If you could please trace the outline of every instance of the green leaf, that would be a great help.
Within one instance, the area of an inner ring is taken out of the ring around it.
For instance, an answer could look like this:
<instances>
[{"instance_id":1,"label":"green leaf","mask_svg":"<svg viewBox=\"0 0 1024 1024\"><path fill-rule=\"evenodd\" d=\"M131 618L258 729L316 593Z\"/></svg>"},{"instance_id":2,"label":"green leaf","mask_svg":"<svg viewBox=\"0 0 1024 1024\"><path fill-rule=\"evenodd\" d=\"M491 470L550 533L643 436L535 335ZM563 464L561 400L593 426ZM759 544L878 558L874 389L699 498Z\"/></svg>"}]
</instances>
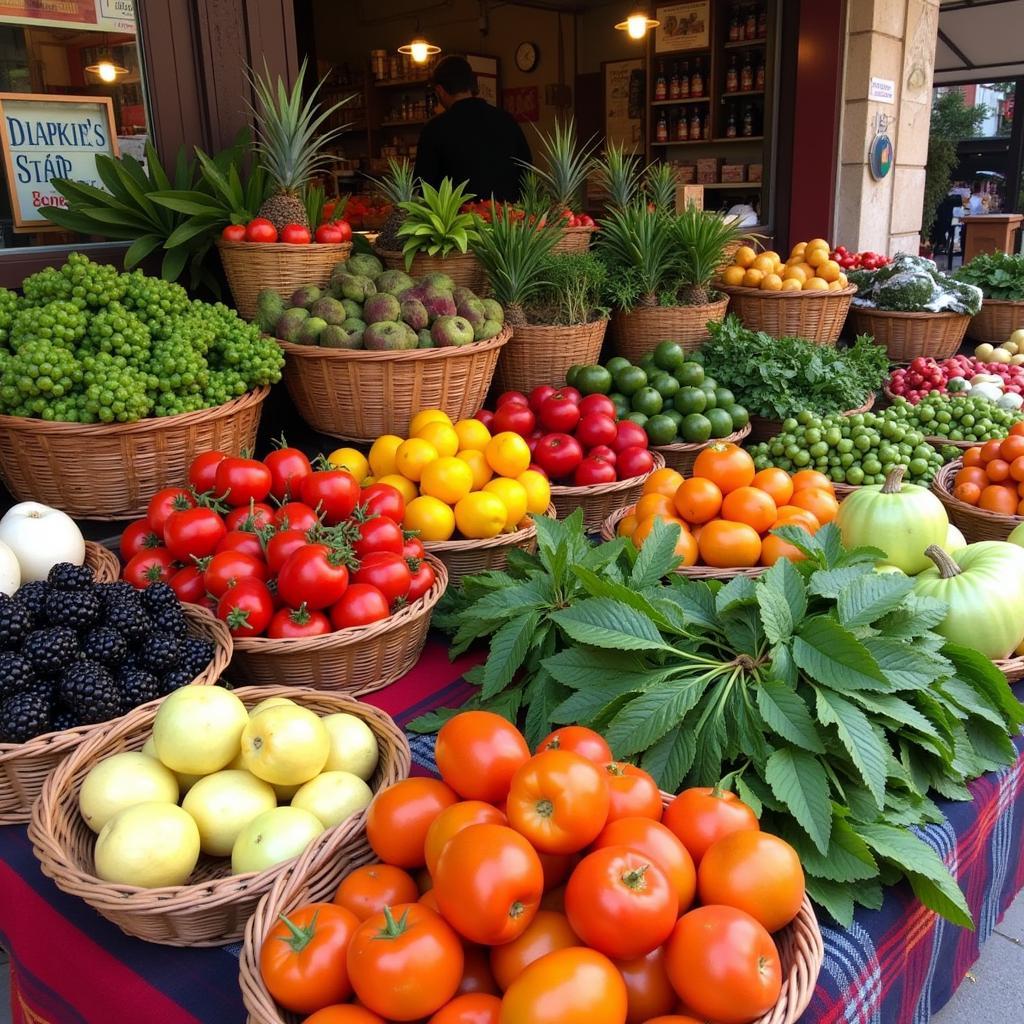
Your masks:
<instances>
[{"instance_id":1,"label":"green leaf","mask_svg":"<svg viewBox=\"0 0 1024 1024\"><path fill-rule=\"evenodd\" d=\"M672 581L669 587L663 590L663 600L672 602L680 608L691 625L699 630L716 630L719 625L716 609L715 595L711 591L707 584L699 581L685 579L681 577Z\"/></svg>"},{"instance_id":2,"label":"green leaf","mask_svg":"<svg viewBox=\"0 0 1024 1024\"><path fill-rule=\"evenodd\" d=\"M991 705L984 695L959 679L953 677L942 680L938 689L959 707L965 711L978 716L1002 728L1005 724L1003 716Z\"/></svg>"},{"instance_id":3,"label":"green leaf","mask_svg":"<svg viewBox=\"0 0 1024 1024\"><path fill-rule=\"evenodd\" d=\"M162 237L155 234L146 234L138 237L129 247L124 256L124 267L129 270L164 243Z\"/></svg>"},{"instance_id":4,"label":"green leaf","mask_svg":"<svg viewBox=\"0 0 1024 1024\"><path fill-rule=\"evenodd\" d=\"M764 775L777 799L784 805L822 853L827 852L832 823L832 813L828 783L824 769L818 759L805 751L791 747L783 747L773 752L766 761Z\"/></svg>"},{"instance_id":5,"label":"green leaf","mask_svg":"<svg viewBox=\"0 0 1024 1024\"><path fill-rule=\"evenodd\" d=\"M896 608L913 588L915 582L909 577L895 573L881 573L869 572L856 578L840 591L837 602L839 621L846 627L869 625Z\"/></svg>"},{"instance_id":6,"label":"green leaf","mask_svg":"<svg viewBox=\"0 0 1024 1024\"><path fill-rule=\"evenodd\" d=\"M1003 726L993 724L983 720L971 719L965 724L964 728L978 755L988 761L994 769L1013 763L1017 757L1016 749Z\"/></svg>"},{"instance_id":7,"label":"green leaf","mask_svg":"<svg viewBox=\"0 0 1024 1024\"><path fill-rule=\"evenodd\" d=\"M666 523L660 519L656 519L652 530L643 545L631 572L630 582L634 589L640 590L656 583L679 565L682 559L674 553L681 534L681 527L676 523Z\"/></svg>"},{"instance_id":8,"label":"green leaf","mask_svg":"<svg viewBox=\"0 0 1024 1024\"><path fill-rule=\"evenodd\" d=\"M917 690L926 689L950 672L950 665L947 660L911 644L892 637L880 636L864 638L864 645L874 658L885 676L897 690Z\"/></svg>"},{"instance_id":9,"label":"green leaf","mask_svg":"<svg viewBox=\"0 0 1024 1024\"><path fill-rule=\"evenodd\" d=\"M807 705L801 697L783 682L770 678L762 681L757 688L757 705L764 723L782 738L805 750L817 753L824 753L824 749Z\"/></svg>"},{"instance_id":10,"label":"green leaf","mask_svg":"<svg viewBox=\"0 0 1024 1024\"><path fill-rule=\"evenodd\" d=\"M796 622L785 594L769 585L763 585L759 583L756 587L757 602L760 610L763 629L766 637L773 645L788 640L791 636ZM776 565L782 564L788 560L782 559Z\"/></svg>"},{"instance_id":11,"label":"green leaf","mask_svg":"<svg viewBox=\"0 0 1024 1024\"><path fill-rule=\"evenodd\" d=\"M875 575L870 565L862 564L815 571L809 581L808 588L812 594L832 599L837 599L841 591L851 583L867 574Z\"/></svg>"},{"instance_id":12,"label":"green leaf","mask_svg":"<svg viewBox=\"0 0 1024 1024\"><path fill-rule=\"evenodd\" d=\"M569 647L543 660L544 667L559 682L573 689L586 689L598 683L606 681L606 677L618 679L629 678L639 686L652 674L640 658L633 654L615 651L611 652L588 647Z\"/></svg>"},{"instance_id":13,"label":"green leaf","mask_svg":"<svg viewBox=\"0 0 1024 1024\"><path fill-rule=\"evenodd\" d=\"M734 577L718 591L715 597L715 607L719 616L739 607L756 603L755 585L751 578L741 575Z\"/></svg>"},{"instance_id":14,"label":"green leaf","mask_svg":"<svg viewBox=\"0 0 1024 1024\"><path fill-rule=\"evenodd\" d=\"M777 561L759 580L760 585L768 585L784 595L790 610L794 622L798 622L805 616L807 609L807 600L806 585L802 577L790 560L785 558Z\"/></svg>"},{"instance_id":15,"label":"green leaf","mask_svg":"<svg viewBox=\"0 0 1024 1024\"><path fill-rule=\"evenodd\" d=\"M811 535L803 526L787 525L781 525L771 530L772 533L794 546L804 554L810 561L820 564L824 562L824 548L816 535Z\"/></svg>"},{"instance_id":16,"label":"green leaf","mask_svg":"<svg viewBox=\"0 0 1024 1024\"><path fill-rule=\"evenodd\" d=\"M989 702L1004 714L1009 729L1018 729L1024 722L1024 705L1017 701L1007 684L1005 676L995 667L991 661L976 651L953 643L946 643L942 649L943 653L954 665L957 677L966 684L974 687Z\"/></svg>"},{"instance_id":17,"label":"green leaf","mask_svg":"<svg viewBox=\"0 0 1024 1024\"><path fill-rule=\"evenodd\" d=\"M186 247L182 246L174 249L166 250L161 267L161 277L167 281L177 281L185 266L190 253Z\"/></svg>"},{"instance_id":18,"label":"green leaf","mask_svg":"<svg viewBox=\"0 0 1024 1024\"><path fill-rule=\"evenodd\" d=\"M740 799L750 807L759 819L763 812L763 807L761 799L758 795L750 786L742 775L735 777L735 784L736 792Z\"/></svg>"},{"instance_id":19,"label":"green leaf","mask_svg":"<svg viewBox=\"0 0 1024 1024\"><path fill-rule=\"evenodd\" d=\"M603 597L618 601L649 617L658 627L660 631L675 631L674 623L653 603L643 594L627 585L615 581L599 574L581 565L572 565L572 571L592 597Z\"/></svg>"},{"instance_id":20,"label":"green leaf","mask_svg":"<svg viewBox=\"0 0 1024 1024\"><path fill-rule=\"evenodd\" d=\"M621 759L648 748L678 724L700 699L710 682L705 678L691 679L670 679L632 699L613 719L604 734L616 757Z\"/></svg>"},{"instance_id":21,"label":"green leaf","mask_svg":"<svg viewBox=\"0 0 1024 1024\"><path fill-rule=\"evenodd\" d=\"M854 830L845 817L838 813L833 813L831 834L828 849L824 855L801 835L787 831L786 836L795 846L808 873L832 881L848 883L865 881L878 876L878 865L867 844Z\"/></svg>"},{"instance_id":22,"label":"green leaf","mask_svg":"<svg viewBox=\"0 0 1024 1024\"><path fill-rule=\"evenodd\" d=\"M921 596L912 593L907 596L900 608L896 609L875 625L885 635L891 637L915 637L941 623L948 613L949 607L947 603L934 598Z\"/></svg>"},{"instance_id":23,"label":"green leaf","mask_svg":"<svg viewBox=\"0 0 1024 1024\"><path fill-rule=\"evenodd\" d=\"M169 249L190 241L196 237L206 234L212 234L213 229L222 222L220 218L200 217L194 217L179 225L168 237L163 246Z\"/></svg>"},{"instance_id":24,"label":"green leaf","mask_svg":"<svg viewBox=\"0 0 1024 1024\"><path fill-rule=\"evenodd\" d=\"M879 811L884 805L886 783L890 758L889 750L877 735L866 715L857 707L836 693L825 688L816 688L817 708L818 717L824 724L835 724L840 740L870 791Z\"/></svg>"},{"instance_id":25,"label":"green leaf","mask_svg":"<svg viewBox=\"0 0 1024 1024\"><path fill-rule=\"evenodd\" d=\"M489 655L484 667L482 695L485 699L493 696L505 688L512 680L523 663L533 635L539 620L539 612L530 611L525 614L508 621L497 630L491 640Z\"/></svg>"},{"instance_id":26,"label":"green leaf","mask_svg":"<svg viewBox=\"0 0 1024 1024\"><path fill-rule=\"evenodd\" d=\"M588 598L560 611L553 613L552 618L569 637L578 642L608 649L663 651L671 654L675 649L663 641L660 633L650 618L613 600L605 598Z\"/></svg>"},{"instance_id":27,"label":"green leaf","mask_svg":"<svg viewBox=\"0 0 1024 1024\"><path fill-rule=\"evenodd\" d=\"M671 730L644 752L640 766L653 776L661 789L672 793L677 792L682 782L693 763L696 747L693 733L680 726Z\"/></svg>"},{"instance_id":28,"label":"green leaf","mask_svg":"<svg viewBox=\"0 0 1024 1024\"><path fill-rule=\"evenodd\" d=\"M863 707L934 738L938 739L940 735L933 722L906 700L892 694L884 694L857 692L850 697Z\"/></svg>"},{"instance_id":29,"label":"green leaf","mask_svg":"<svg viewBox=\"0 0 1024 1024\"><path fill-rule=\"evenodd\" d=\"M603 719L613 705L622 698L641 691L664 676L644 676L642 684L636 676L623 677L614 675L591 680L591 684L572 693L554 708L551 714L552 721L561 724L591 723Z\"/></svg>"},{"instance_id":30,"label":"green leaf","mask_svg":"<svg viewBox=\"0 0 1024 1024\"><path fill-rule=\"evenodd\" d=\"M534 676L526 689L524 700L526 707L526 713L523 732L529 747L532 751L551 730L552 713L565 692L555 683L542 667Z\"/></svg>"},{"instance_id":31,"label":"green leaf","mask_svg":"<svg viewBox=\"0 0 1024 1024\"><path fill-rule=\"evenodd\" d=\"M891 685L864 645L832 618L821 615L805 618L793 642L793 655L797 665L815 681L842 692L859 689L885 692L891 690Z\"/></svg>"},{"instance_id":32,"label":"green leaf","mask_svg":"<svg viewBox=\"0 0 1024 1024\"><path fill-rule=\"evenodd\" d=\"M825 879L808 875L806 879L806 890L812 901L824 909L841 927L848 928L853 922L854 902L851 894L851 887L847 884L832 882Z\"/></svg>"}]
</instances>

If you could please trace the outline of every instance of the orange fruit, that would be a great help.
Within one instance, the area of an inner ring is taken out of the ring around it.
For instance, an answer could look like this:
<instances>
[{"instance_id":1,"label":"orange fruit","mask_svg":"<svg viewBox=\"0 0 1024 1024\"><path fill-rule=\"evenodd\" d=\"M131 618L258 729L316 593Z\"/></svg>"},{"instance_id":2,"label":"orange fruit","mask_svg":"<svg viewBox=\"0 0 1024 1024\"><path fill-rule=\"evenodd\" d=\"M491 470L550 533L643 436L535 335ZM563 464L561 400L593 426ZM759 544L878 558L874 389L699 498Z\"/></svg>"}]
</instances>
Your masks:
<instances>
[{"instance_id":1,"label":"orange fruit","mask_svg":"<svg viewBox=\"0 0 1024 1024\"><path fill-rule=\"evenodd\" d=\"M965 483L969 483L976 484L980 488L987 486L990 480L985 470L977 466L963 467L954 478L954 484L959 485Z\"/></svg>"},{"instance_id":2,"label":"orange fruit","mask_svg":"<svg viewBox=\"0 0 1024 1024\"><path fill-rule=\"evenodd\" d=\"M803 281L797 278L788 278L783 280L780 291L793 291L802 290Z\"/></svg>"},{"instance_id":3,"label":"orange fruit","mask_svg":"<svg viewBox=\"0 0 1024 1024\"><path fill-rule=\"evenodd\" d=\"M831 259L827 259L817 267L817 276L831 283L838 281L841 269L838 263Z\"/></svg>"},{"instance_id":4,"label":"orange fruit","mask_svg":"<svg viewBox=\"0 0 1024 1024\"><path fill-rule=\"evenodd\" d=\"M833 493L822 488L805 488L798 491L793 495L792 503L811 512L822 525L832 521L837 514L839 505Z\"/></svg>"},{"instance_id":5,"label":"orange fruit","mask_svg":"<svg viewBox=\"0 0 1024 1024\"><path fill-rule=\"evenodd\" d=\"M986 442L981 448L980 453L981 461L986 464L1000 457L1001 441L997 439Z\"/></svg>"},{"instance_id":6,"label":"orange fruit","mask_svg":"<svg viewBox=\"0 0 1024 1024\"><path fill-rule=\"evenodd\" d=\"M1010 475L1013 480L1020 482L1024 482L1024 455L1014 459L1010 464Z\"/></svg>"},{"instance_id":7,"label":"orange fruit","mask_svg":"<svg viewBox=\"0 0 1024 1024\"><path fill-rule=\"evenodd\" d=\"M794 492L809 487L824 488L833 491L833 484L829 477L819 471L810 469L799 470L799 471L792 476L792 481Z\"/></svg>"},{"instance_id":8,"label":"orange fruit","mask_svg":"<svg viewBox=\"0 0 1024 1024\"><path fill-rule=\"evenodd\" d=\"M784 280L792 279L796 279L803 283L813 272L806 264L801 263L797 264L790 264L786 266L782 275Z\"/></svg>"},{"instance_id":9,"label":"orange fruit","mask_svg":"<svg viewBox=\"0 0 1024 1024\"><path fill-rule=\"evenodd\" d=\"M750 267L754 262L757 255L752 247L744 245L739 247L734 256L734 265L744 268Z\"/></svg>"},{"instance_id":10,"label":"orange fruit","mask_svg":"<svg viewBox=\"0 0 1024 1024\"><path fill-rule=\"evenodd\" d=\"M776 273L773 272L765 275L760 285L761 290L770 291L781 291L783 282L782 278Z\"/></svg>"},{"instance_id":11,"label":"orange fruit","mask_svg":"<svg viewBox=\"0 0 1024 1024\"><path fill-rule=\"evenodd\" d=\"M753 528L743 523L718 520L705 525L698 542L700 556L704 563L710 566L721 568L751 567L757 565L761 552L761 538Z\"/></svg>"},{"instance_id":12,"label":"orange fruit","mask_svg":"<svg viewBox=\"0 0 1024 1024\"><path fill-rule=\"evenodd\" d=\"M653 529L655 522L659 520L666 524L676 524L684 531L688 532L686 525L679 517L671 517L660 515L652 515L643 519L639 519L638 524L631 536L634 546L640 550Z\"/></svg>"},{"instance_id":13,"label":"orange fruit","mask_svg":"<svg viewBox=\"0 0 1024 1024\"><path fill-rule=\"evenodd\" d=\"M635 514L630 513L619 521L616 532L619 537L631 537L636 529L639 521Z\"/></svg>"},{"instance_id":14,"label":"orange fruit","mask_svg":"<svg viewBox=\"0 0 1024 1024\"><path fill-rule=\"evenodd\" d=\"M644 495L658 493L672 498L684 480L683 475L676 470L669 467L665 467L654 471L643 484L642 493Z\"/></svg>"},{"instance_id":15,"label":"orange fruit","mask_svg":"<svg viewBox=\"0 0 1024 1024\"><path fill-rule=\"evenodd\" d=\"M840 291L844 287L837 279L828 283L828 290L833 291Z\"/></svg>"},{"instance_id":16,"label":"orange fruit","mask_svg":"<svg viewBox=\"0 0 1024 1024\"><path fill-rule=\"evenodd\" d=\"M702 524L717 516L722 505L723 497L720 489L712 480L696 476L682 482L674 497L674 506L679 516L689 523Z\"/></svg>"},{"instance_id":17,"label":"orange fruit","mask_svg":"<svg viewBox=\"0 0 1024 1024\"><path fill-rule=\"evenodd\" d=\"M953 496L959 500L971 505L977 505L983 488L974 482L966 481L965 482L956 484L952 491Z\"/></svg>"},{"instance_id":18,"label":"orange fruit","mask_svg":"<svg viewBox=\"0 0 1024 1024\"><path fill-rule=\"evenodd\" d=\"M815 534L821 525L814 514L807 510L794 505L783 505L778 508L777 518L775 526L788 525L803 526L809 533Z\"/></svg>"},{"instance_id":19,"label":"orange fruit","mask_svg":"<svg viewBox=\"0 0 1024 1024\"><path fill-rule=\"evenodd\" d=\"M811 240L807 243L807 249L816 248L823 248L827 251L831 251L831 245L826 239L818 237Z\"/></svg>"},{"instance_id":20,"label":"orange fruit","mask_svg":"<svg viewBox=\"0 0 1024 1024\"><path fill-rule=\"evenodd\" d=\"M821 278L815 276L804 282L802 290L829 290L829 284Z\"/></svg>"},{"instance_id":21,"label":"orange fruit","mask_svg":"<svg viewBox=\"0 0 1024 1024\"><path fill-rule=\"evenodd\" d=\"M421 438L432 444L440 457L454 457L460 448L459 436L454 427L441 421L431 421L419 427L412 437Z\"/></svg>"},{"instance_id":22,"label":"orange fruit","mask_svg":"<svg viewBox=\"0 0 1024 1024\"><path fill-rule=\"evenodd\" d=\"M993 512L1006 515L1015 515L1018 504L1018 497L1016 489L999 484L991 484L983 489L978 500L978 507Z\"/></svg>"},{"instance_id":23,"label":"orange fruit","mask_svg":"<svg viewBox=\"0 0 1024 1024\"><path fill-rule=\"evenodd\" d=\"M760 565L771 566L781 558L787 558L791 561L799 561L804 559L805 555L798 549L777 536L770 534L763 538L760 560Z\"/></svg>"},{"instance_id":24,"label":"orange fruit","mask_svg":"<svg viewBox=\"0 0 1024 1024\"><path fill-rule=\"evenodd\" d=\"M1007 480L1009 476L1010 466L1003 458L996 458L987 463L985 470L988 480L995 483L999 483Z\"/></svg>"},{"instance_id":25,"label":"orange fruit","mask_svg":"<svg viewBox=\"0 0 1024 1024\"><path fill-rule=\"evenodd\" d=\"M830 260L828 249L812 248L809 246L804 255L805 262L811 267L816 269Z\"/></svg>"},{"instance_id":26,"label":"orange fruit","mask_svg":"<svg viewBox=\"0 0 1024 1024\"><path fill-rule=\"evenodd\" d=\"M745 269L740 266L733 265L726 268L722 274L722 280L727 285L734 286L738 286L742 285L745 273Z\"/></svg>"},{"instance_id":27,"label":"orange fruit","mask_svg":"<svg viewBox=\"0 0 1024 1024\"><path fill-rule=\"evenodd\" d=\"M801 242L791 248L790 258L798 257L802 257L807 248L807 242Z\"/></svg>"},{"instance_id":28,"label":"orange fruit","mask_svg":"<svg viewBox=\"0 0 1024 1024\"><path fill-rule=\"evenodd\" d=\"M975 446L966 451L963 458L963 465L966 467L980 466L982 463L980 446Z\"/></svg>"},{"instance_id":29,"label":"orange fruit","mask_svg":"<svg viewBox=\"0 0 1024 1024\"><path fill-rule=\"evenodd\" d=\"M650 493L642 496L636 504L634 513L641 522L651 516L677 517L677 511L672 498L660 493Z\"/></svg>"},{"instance_id":30,"label":"orange fruit","mask_svg":"<svg viewBox=\"0 0 1024 1024\"><path fill-rule=\"evenodd\" d=\"M755 474L755 468L753 460L747 452L731 442L718 441L702 449L695 460L693 471L693 477L703 477L715 483L724 495L739 487L750 485Z\"/></svg>"},{"instance_id":31,"label":"orange fruit","mask_svg":"<svg viewBox=\"0 0 1024 1024\"><path fill-rule=\"evenodd\" d=\"M777 516L777 507L770 495L763 491L751 486L744 486L731 491L723 500L721 512L724 519L749 525L758 533L764 533L775 523Z\"/></svg>"},{"instance_id":32,"label":"orange fruit","mask_svg":"<svg viewBox=\"0 0 1024 1024\"><path fill-rule=\"evenodd\" d=\"M777 506L783 506L788 503L794 491L793 480L786 471L776 467L769 467L755 474L750 486L763 490L771 496Z\"/></svg>"},{"instance_id":33,"label":"orange fruit","mask_svg":"<svg viewBox=\"0 0 1024 1024\"><path fill-rule=\"evenodd\" d=\"M764 276L764 272L751 266L745 273L742 284L746 287L758 288Z\"/></svg>"},{"instance_id":34,"label":"orange fruit","mask_svg":"<svg viewBox=\"0 0 1024 1024\"><path fill-rule=\"evenodd\" d=\"M1000 457L1008 462L1012 463L1015 459L1024 455L1024 436L1011 434L1002 440L1000 447Z\"/></svg>"}]
</instances>

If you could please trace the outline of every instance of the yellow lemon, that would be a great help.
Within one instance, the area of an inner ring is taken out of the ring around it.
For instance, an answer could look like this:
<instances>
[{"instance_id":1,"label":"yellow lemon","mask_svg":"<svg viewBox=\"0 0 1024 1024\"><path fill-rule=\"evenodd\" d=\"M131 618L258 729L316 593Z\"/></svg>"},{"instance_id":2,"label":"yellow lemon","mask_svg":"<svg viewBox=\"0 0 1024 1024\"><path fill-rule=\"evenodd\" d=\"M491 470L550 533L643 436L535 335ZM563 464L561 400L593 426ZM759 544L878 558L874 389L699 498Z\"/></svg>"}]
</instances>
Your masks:
<instances>
[{"instance_id":1,"label":"yellow lemon","mask_svg":"<svg viewBox=\"0 0 1024 1024\"><path fill-rule=\"evenodd\" d=\"M346 469L360 482L369 475L370 468L367 458L359 451L350 447L344 447L332 451L328 456L328 462L333 469Z\"/></svg>"},{"instance_id":2,"label":"yellow lemon","mask_svg":"<svg viewBox=\"0 0 1024 1024\"><path fill-rule=\"evenodd\" d=\"M433 421L422 426L413 433L413 437L423 439L431 443L441 457L454 456L459 449L459 439L454 427L449 424Z\"/></svg>"},{"instance_id":3,"label":"yellow lemon","mask_svg":"<svg viewBox=\"0 0 1024 1024\"><path fill-rule=\"evenodd\" d=\"M833 291L838 291L842 289L843 285L837 280L828 283L828 290Z\"/></svg>"},{"instance_id":4,"label":"yellow lemon","mask_svg":"<svg viewBox=\"0 0 1024 1024\"><path fill-rule=\"evenodd\" d=\"M484 487L484 491L495 495L502 501L506 508L506 529L515 529L526 514L528 503L528 495L525 487L515 479L501 478L495 478Z\"/></svg>"},{"instance_id":5,"label":"yellow lemon","mask_svg":"<svg viewBox=\"0 0 1024 1024\"><path fill-rule=\"evenodd\" d=\"M812 277L803 284L803 290L828 290L829 284L821 278L817 277Z\"/></svg>"},{"instance_id":6,"label":"yellow lemon","mask_svg":"<svg viewBox=\"0 0 1024 1024\"><path fill-rule=\"evenodd\" d=\"M810 269L806 267L806 264L791 264L786 267L782 275L783 280L795 279L802 284L808 277L811 273Z\"/></svg>"},{"instance_id":7,"label":"yellow lemon","mask_svg":"<svg viewBox=\"0 0 1024 1024\"><path fill-rule=\"evenodd\" d=\"M514 478L527 469L531 461L530 449L525 440L519 435L510 431L505 431L494 436L485 448L485 455L490 468L500 476Z\"/></svg>"},{"instance_id":8,"label":"yellow lemon","mask_svg":"<svg viewBox=\"0 0 1024 1024\"><path fill-rule=\"evenodd\" d=\"M743 286L753 288L758 288L764 276L764 272L758 269L752 267L745 272L743 280Z\"/></svg>"},{"instance_id":9,"label":"yellow lemon","mask_svg":"<svg viewBox=\"0 0 1024 1024\"><path fill-rule=\"evenodd\" d=\"M756 254L753 248L749 246L740 246L737 250L734 257L734 264L742 268L747 268L751 266L756 258Z\"/></svg>"},{"instance_id":10,"label":"yellow lemon","mask_svg":"<svg viewBox=\"0 0 1024 1024\"><path fill-rule=\"evenodd\" d=\"M752 268L760 271L764 274L774 273L776 261L775 254L763 253L756 257L752 265Z\"/></svg>"},{"instance_id":11,"label":"yellow lemon","mask_svg":"<svg viewBox=\"0 0 1024 1024\"><path fill-rule=\"evenodd\" d=\"M782 278L776 273L770 273L765 276L760 285L760 289L768 291L780 291L782 287Z\"/></svg>"},{"instance_id":12,"label":"yellow lemon","mask_svg":"<svg viewBox=\"0 0 1024 1024\"><path fill-rule=\"evenodd\" d=\"M774 263L782 262L781 257L779 253L773 250L767 250L760 255L770 258Z\"/></svg>"},{"instance_id":13,"label":"yellow lemon","mask_svg":"<svg viewBox=\"0 0 1024 1024\"><path fill-rule=\"evenodd\" d=\"M496 536L504 529L507 518L507 512L505 504L497 495L483 491L476 491L469 494L456 505L454 513L456 523L460 532L464 537L472 539L484 539Z\"/></svg>"},{"instance_id":14,"label":"yellow lemon","mask_svg":"<svg viewBox=\"0 0 1024 1024\"><path fill-rule=\"evenodd\" d=\"M817 268L817 275L828 282L838 281L841 271L839 264L835 260L828 259Z\"/></svg>"},{"instance_id":15,"label":"yellow lemon","mask_svg":"<svg viewBox=\"0 0 1024 1024\"><path fill-rule=\"evenodd\" d=\"M378 477L395 473L395 456L398 449L404 439L396 435L386 434L377 438L371 447L368 459L370 468L374 476Z\"/></svg>"},{"instance_id":16,"label":"yellow lemon","mask_svg":"<svg viewBox=\"0 0 1024 1024\"><path fill-rule=\"evenodd\" d=\"M482 452L486 447L492 436L490 432L482 421L472 418L457 421L453 426L459 441L459 451L473 450Z\"/></svg>"},{"instance_id":17,"label":"yellow lemon","mask_svg":"<svg viewBox=\"0 0 1024 1024\"><path fill-rule=\"evenodd\" d=\"M473 472L467 463L454 456L443 456L424 466L420 482L421 494L437 498L453 506L473 489Z\"/></svg>"},{"instance_id":18,"label":"yellow lemon","mask_svg":"<svg viewBox=\"0 0 1024 1024\"><path fill-rule=\"evenodd\" d=\"M541 514L545 512L550 502L551 491L548 479L541 473L535 470L526 470L515 479L525 488L527 496L527 512Z\"/></svg>"},{"instance_id":19,"label":"yellow lemon","mask_svg":"<svg viewBox=\"0 0 1024 1024\"><path fill-rule=\"evenodd\" d=\"M414 416L410 422L409 431L410 436L416 435L418 430L428 423L433 422L441 422L450 425L452 424L450 417L440 409L427 409L419 412Z\"/></svg>"},{"instance_id":20,"label":"yellow lemon","mask_svg":"<svg viewBox=\"0 0 1024 1024\"><path fill-rule=\"evenodd\" d=\"M807 244L807 249L816 248L823 248L826 250L831 251L831 246L829 242L822 238L816 238L809 241Z\"/></svg>"},{"instance_id":21,"label":"yellow lemon","mask_svg":"<svg viewBox=\"0 0 1024 1024\"><path fill-rule=\"evenodd\" d=\"M791 251L790 256L791 258L798 257L802 257L807 247L807 243L801 242L794 246Z\"/></svg>"},{"instance_id":22,"label":"yellow lemon","mask_svg":"<svg viewBox=\"0 0 1024 1024\"><path fill-rule=\"evenodd\" d=\"M802 290L803 284L803 280L798 278L792 277L794 278L786 278L783 280L781 290L784 291L793 291Z\"/></svg>"},{"instance_id":23,"label":"yellow lemon","mask_svg":"<svg viewBox=\"0 0 1024 1024\"><path fill-rule=\"evenodd\" d=\"M726 268L723 272L722 277L723 281L726 285L735 286L741 285L744 277L745 271L743 267L733 265Z\"/></svg>"},{"instance_id":24,"label":"yellow lemon","mask_svg":"<svg viewBox=\"0 0 1024 1024\"><path fill-rule=\"evenodd\" d=\"M846 288L849 284L847 276L842 272L839 273L838 280L842 288Z\"/></svg>"},{"instance_id":25,"label":"yellow lemon","mask_svg":"<svg viewBox=\"0 0 1024 1024\"><path fill-rule=\"evenodd\" d=\"M377 482L387 484L393 487L401 493L404 500L407 504L418 496L418 489L415 483L403 476L397 473L392 473L378 478Z\"/></svg>"},{"instance_id":26,"label":"yellow lemon","mask_svg":"<svg viewBox=\"0 0 1024 1024\"><path fill-rule=\"evenodd\" d=\"M410 480L418 482L424 467L439 457L437 449L428 441L422 438L410 438L402 443L397 450L395 462L397 471Z\"/></svg>"},{"instance_id":27,"label":"yellow lemon","mask_svg":"<svg viewBox=\"0 0 1024 1024\"><path fill-rule=\"evenodd\" d=\"M825 263L829 261L829 251L826 249L809 247L805 255L805 262L811 267L817 269Z\"/></svg>"},{"instance_id":28,"label":"yellow lemon","mask_svg":"<svg viewBox=\"0 0 1024 1024\"><path fill-rule=\"evenodd\" d=\"M413 499L406 507L403 523L405 529L415 531L421 541L444 541L450 539L455 529L455 514L449 505L435 497L425 495Z\"/></svg>"},{"instance_id":29,"label":"yellow lemon","mask_svg":"<svg viewBox=\"0 0 1024 1024\"><path fill-rule=\"evenodd\" d=\"M482 490L484 486L493 476L493 471L490 467L483 451L468 449L459 452L456 457L468 465L473 475L473 490Z\"/></svg>"}]
</instances>

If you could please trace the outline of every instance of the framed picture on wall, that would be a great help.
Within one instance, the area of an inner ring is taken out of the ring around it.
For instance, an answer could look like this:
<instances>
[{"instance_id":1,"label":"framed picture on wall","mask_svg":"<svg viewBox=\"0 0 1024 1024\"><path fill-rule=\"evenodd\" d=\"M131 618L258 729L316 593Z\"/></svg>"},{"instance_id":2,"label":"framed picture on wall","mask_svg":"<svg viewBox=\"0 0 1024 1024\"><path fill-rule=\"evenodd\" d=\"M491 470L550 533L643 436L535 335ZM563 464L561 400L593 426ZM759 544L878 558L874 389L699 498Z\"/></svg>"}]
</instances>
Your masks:
<instances>
[{"instance_id":1,"label":"framed picture on wall","mask_svg":"<svg viewBox=\"0 0 1024 1024\"><path fill-rule=\"evenodd\" d=\"M689 0L689 2L677 3L657 6L655 17L661 24L655 29L655 53L668 53L708 48L710 41L710 0Z\"/></svg>"},{"instance_id":2,"label":"framed picture on wall","mask_svg":"<svg viewBox=\"0 0 1024 1024\"><path fill-rule=\"evenodd\" d=\"M607 143L618 142L628 151L635 149L638 153L644 150L643 126L645 95L644 59L638 58L602 63L605 137Z\"/></svg>"},{"instance_id":3,"label":"framed picture on wall","mask_svg":"<svg viewBox=\"0 0 1024 1024\"><path fill-rule=\"evenodd\" d=\"M499 106L500 94L499 75L500 67L499 58L484 55L466 54L466 58L477 77L478 89L478 95L493 106Z\"/></svg>"}]
</instances>

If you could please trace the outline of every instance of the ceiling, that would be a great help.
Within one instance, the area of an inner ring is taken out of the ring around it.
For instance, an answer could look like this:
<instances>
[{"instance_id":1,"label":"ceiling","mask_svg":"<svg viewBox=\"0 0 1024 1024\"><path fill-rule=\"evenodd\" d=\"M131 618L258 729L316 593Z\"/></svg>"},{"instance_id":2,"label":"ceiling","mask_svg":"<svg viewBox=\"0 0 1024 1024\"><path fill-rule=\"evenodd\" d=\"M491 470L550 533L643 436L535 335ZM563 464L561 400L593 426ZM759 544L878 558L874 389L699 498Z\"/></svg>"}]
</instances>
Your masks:
<instances>
[{"instance_id":1,"label":"ceiling","mask_svg":"<svg viewBox=\"0 0 1024 1024\"><path fill-rule=\"evenodd\" d=\"M1024 75L1024 0L941 0L939 28L934 79L936 84L970 81L986 81Z\"/></svg>"}]
</instances>

